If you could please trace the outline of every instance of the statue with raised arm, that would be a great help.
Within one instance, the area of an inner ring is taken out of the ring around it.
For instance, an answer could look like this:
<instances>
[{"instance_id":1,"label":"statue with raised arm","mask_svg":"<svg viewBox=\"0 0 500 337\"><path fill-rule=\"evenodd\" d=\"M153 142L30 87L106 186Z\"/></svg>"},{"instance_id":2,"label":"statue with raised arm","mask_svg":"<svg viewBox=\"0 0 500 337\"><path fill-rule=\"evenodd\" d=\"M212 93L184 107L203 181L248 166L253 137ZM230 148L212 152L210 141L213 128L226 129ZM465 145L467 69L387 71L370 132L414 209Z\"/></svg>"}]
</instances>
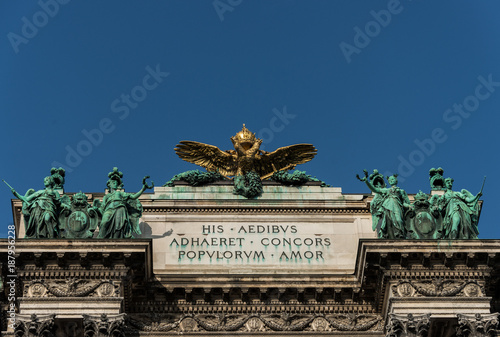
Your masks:
<instances>
[{"instance_id":1,"label":"statue with raised arm","mask_svg":"<svg viewBox=\"0 0 500 337\"><path fill-rule=\"evenodd\" d=\"M477 239L479 233L477 228L479 211L478 202L479 198L483 195L481 191L475 196L471 194L468 190L462 189L460 193L452 190L454 180L448 177L445 181L445 193L438 201L439 209L443 214L443 233L442 237L445 239Z\"/></svg>"},{"instance_id":2,"label":"statue with raised arm","mask_svg":"<svg viewBox=\"0 0 500 337\"><path fill-rule=\"evenodd\" d=\"M97 204L102 215L102 219L99 228L98 238L132 238L136 235L140 235L139 220L142 214L142 206L138 199L141 194L147 189L153 188L154 184L153 181L151 186L147 185L146 180L149 176L143 177L143 187L136 193L127 193L122 190L123 184L122 179L124 174L115 167L108 175L107 185L109 193L105 195L101 205Z\"/></svg>"},{"instance_id":3,"label":"statue with raised arm","mask_svg":"<svg viewBox=\"0 0 500 337\"><path fill-rule=\"evenodd\" d=\"M402 239L406 238L406 232L404 220L405 209L410 208L410 201L405 191L397 186L398 182L397 175L393 175L387 178L391 188L385 188L385 183L381 182L378 171L375 171L371 181L368 176L368 172L364 170L365 177L361 178L357 175L358 180L365 182L369 189L376 194L373 201L373 208L371 205L371 212L373 217L373 221L378 221L372 225L378 230L378 237L386 239Z\"/></svg>"},{"instance_id":4,"label":"statue with raised arm","mask_svg":"<svg viewBox=\"0 0 500 337\"><path fill-rule=\"evenodd\" d=\"M29 189L24 196L20 194L11 187L12 194L23 202L22 212L24 216L25 224L25 238L56 238L60 237L58 217L61 213L70 209L68 202L69 200L67 196L60 197L59 193L54 189L55 182L52 176L46 176L44 180L45 189L34 192L34 189Z\"/></svg>"},{"instance_id":5,"label":"statue with raised arm","mask_svg":"<svg viewBox=\"0 0 500 337\"><path fill-rule=\"evenodd\" d=\"M381 194L375 194L375 195L370 204L370 211L372 215L372 230L380 234L379 229L379 224L383 214L381 206L382 206L384 199ZM383 175L376 169L374 169L372 174L370 174L368 178L370 183L377 188L386 188L386 184Z\"/></svg>"}]
</instances>

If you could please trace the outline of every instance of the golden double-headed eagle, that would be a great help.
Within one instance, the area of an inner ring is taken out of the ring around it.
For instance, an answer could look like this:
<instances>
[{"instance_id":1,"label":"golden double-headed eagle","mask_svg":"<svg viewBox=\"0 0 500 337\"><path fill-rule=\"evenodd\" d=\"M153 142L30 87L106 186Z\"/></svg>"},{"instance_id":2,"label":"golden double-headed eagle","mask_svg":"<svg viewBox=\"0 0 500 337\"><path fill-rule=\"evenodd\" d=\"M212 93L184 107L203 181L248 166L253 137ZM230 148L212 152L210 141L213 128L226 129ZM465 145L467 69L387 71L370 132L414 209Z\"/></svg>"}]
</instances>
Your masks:
<instances>
[{"instance_id":1,"label":"golden double-headed eagle","mask_svg":"<svg viewBox=\"0 0 500 337\"><path fill-rule=\"evenodd\" d=\"M230 150L222 151L218 147L211 145L193 141L181 141L175 149L178 156L185 161L201 166L212 172L218 172L226 177L231 176L242 176L249 172L254 172L258 174L262 180L267 178L277 171L294 169L296 165L308 162L316 156L317 150L312 144L297 144L279 148L272 152L260 150L262 139L256 138L255 133L250 132L243 123L243 129L231 138L235 150Z\"/></svg>"}]
</instances>

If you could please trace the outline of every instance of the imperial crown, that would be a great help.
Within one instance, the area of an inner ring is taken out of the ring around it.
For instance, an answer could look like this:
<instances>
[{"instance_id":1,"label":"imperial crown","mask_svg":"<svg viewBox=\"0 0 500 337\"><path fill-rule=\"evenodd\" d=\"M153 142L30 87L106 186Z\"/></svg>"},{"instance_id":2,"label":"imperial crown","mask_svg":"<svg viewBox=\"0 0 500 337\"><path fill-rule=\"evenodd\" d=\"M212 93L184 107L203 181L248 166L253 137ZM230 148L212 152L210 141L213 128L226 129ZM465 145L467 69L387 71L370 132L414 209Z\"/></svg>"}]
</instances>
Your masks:
<instances>
[{"instance_id":1,"label":"imperial crown","mask_svg":"<svg viewBox=\"0 0 500 337\"><path fill-rule=\"evenodd\" d=\"M72 203L77 206L86 206L88 197L83 193L81 192L74 194L72 199Z\"/></svg>"},{"instance_id":2,"label":"imperial crown","mask_svg":"<svg viewBox=\"0 0 500 337\"><path fill-rule=\"evenodd\" d=\"M235 135L235 138L239 139L241 143L254 143L256 139L255 134L255 133L250 132L245 126L245 124L243 124L243 126L242 130Z\"/></svg>"}]
</instances>

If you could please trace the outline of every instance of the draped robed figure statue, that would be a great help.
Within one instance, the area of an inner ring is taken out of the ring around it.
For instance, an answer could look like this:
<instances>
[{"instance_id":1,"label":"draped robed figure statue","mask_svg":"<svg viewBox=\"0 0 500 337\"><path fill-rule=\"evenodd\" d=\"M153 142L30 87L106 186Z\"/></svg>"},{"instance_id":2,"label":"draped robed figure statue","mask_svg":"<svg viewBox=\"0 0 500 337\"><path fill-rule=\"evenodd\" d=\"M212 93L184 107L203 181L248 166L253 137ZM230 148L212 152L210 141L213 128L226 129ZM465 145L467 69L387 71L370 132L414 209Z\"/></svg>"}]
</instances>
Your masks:
<instances>
[{"instance_id":1,"label":"draped robed figure statue","mask_svg":"<svg viewBox=\"0 0 500 337\"><path fill-rule=\"evenodd\" d=\"M459 192L452 190L454 180L448 177L445 181L445 193L438 201L438 209L442 212L444 220L443 227L443 237L454 239L477 239L479 234L478 227L478 215L479 211L478 204L478 199L482 196L482 192L480 192L475 196L471 194L468 190L463 189Z\"/></svg>"},{"instance_id":2,"label":"draped robed figure statue","mask_svg":"<svg viewBox=\"0 0 500 337\"><path fill-rule=\"evenodd\" d=\"M44 178L45 189L37 191L33 189L29 189L24 196L18 193L15 189L11 187L11 191L15 197L21 200L23 204L22 211L25 223L25 238L58 238L60 235L59 222L58 217L61 212L66 212L70 210L69 199L67 196L60 197L59 192L53 188L56 186L53 176L48 176Z\"/></svg>"},{"instance_id":3,"label":"draped robed figure statue","mask_svg":"<svg viewBox=\"0 0 500 337\"><path fill-rule=\"evenodd\" d=\"M372 182L368 177L368 173L365 169L363 179L357 175L358 180L365 182L369 189L376 194L372 202L371 210L373 218L373 224L374 230L378 228L378 234L379 238L392 239L402 239L406 238L406 231L404 217L406 210L411 209L410 201L405 191L397 186L398 182L396 174L386 178L391 188L386 188L383 179L380 181L380 175L376 169L372 177Z\"/></svg>"},{"instance_id":4,"label":"draped robed figure statue","mask_svg":"<svg viewBox=\"0 0 500 337\"><path fill-rule=\"evenodd\" d=\"M154 188L154 182L150 187L146 182L147 176L143 178L143 186L137 193L127 193L122 190L123 186L122 178L124 174L115 167L108 175L107 185L109 193L104 196L102 203L98 202L94 205L102 215L102 219L99 228L98 238L131 238L141 234L139 226L139 220L142 214L142 206L138 199L146 189Z\"/></svg>"}]
</instances>

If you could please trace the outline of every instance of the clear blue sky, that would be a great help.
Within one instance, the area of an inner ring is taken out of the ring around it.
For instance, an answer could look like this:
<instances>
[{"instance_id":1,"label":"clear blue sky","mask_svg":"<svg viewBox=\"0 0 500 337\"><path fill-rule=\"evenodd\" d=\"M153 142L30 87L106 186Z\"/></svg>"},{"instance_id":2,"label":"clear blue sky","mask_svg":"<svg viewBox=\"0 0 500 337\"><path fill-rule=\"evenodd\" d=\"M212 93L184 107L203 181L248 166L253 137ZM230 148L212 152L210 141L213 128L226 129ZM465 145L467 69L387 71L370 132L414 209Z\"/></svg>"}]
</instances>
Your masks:
<instances>
[{"instance_id":1,"label":"clear blue sky","mask_svg":"<svg viewBox=\"0 0 500 337\"><path fill-rule=\"evenodd\" d=\"M431 167L444 167L446 176L455 178L455 188L478 192L485 174L484 206L479 226L481 238L500 238L495 193L500 193L498 135L500 108L500 3L496 1L330 1L209 0L205 1L39 1L0 1L0 109L2 118L0 175L23 194L28 188L43 189L43 179L56 161L72 169L67 174L66 191L104 192L108 172L116 165L123 172L126 191L139 190L143 175L150 175L159 186L176 174L197 167L180 160L172 150L180 140L195 140L231 149L230 137L240 130L243 123L263 139L266 151L296 143L313 143L319 152L312 162L298 167L336 187L342 187L344 193L368 193L368 188L354 177L364 169L401 173L400 186L410 193L429 192L428 172ZM6 226L12 222L10 190L0 186L1 237L6 236Z\"/></svg>"}]
</instances>

